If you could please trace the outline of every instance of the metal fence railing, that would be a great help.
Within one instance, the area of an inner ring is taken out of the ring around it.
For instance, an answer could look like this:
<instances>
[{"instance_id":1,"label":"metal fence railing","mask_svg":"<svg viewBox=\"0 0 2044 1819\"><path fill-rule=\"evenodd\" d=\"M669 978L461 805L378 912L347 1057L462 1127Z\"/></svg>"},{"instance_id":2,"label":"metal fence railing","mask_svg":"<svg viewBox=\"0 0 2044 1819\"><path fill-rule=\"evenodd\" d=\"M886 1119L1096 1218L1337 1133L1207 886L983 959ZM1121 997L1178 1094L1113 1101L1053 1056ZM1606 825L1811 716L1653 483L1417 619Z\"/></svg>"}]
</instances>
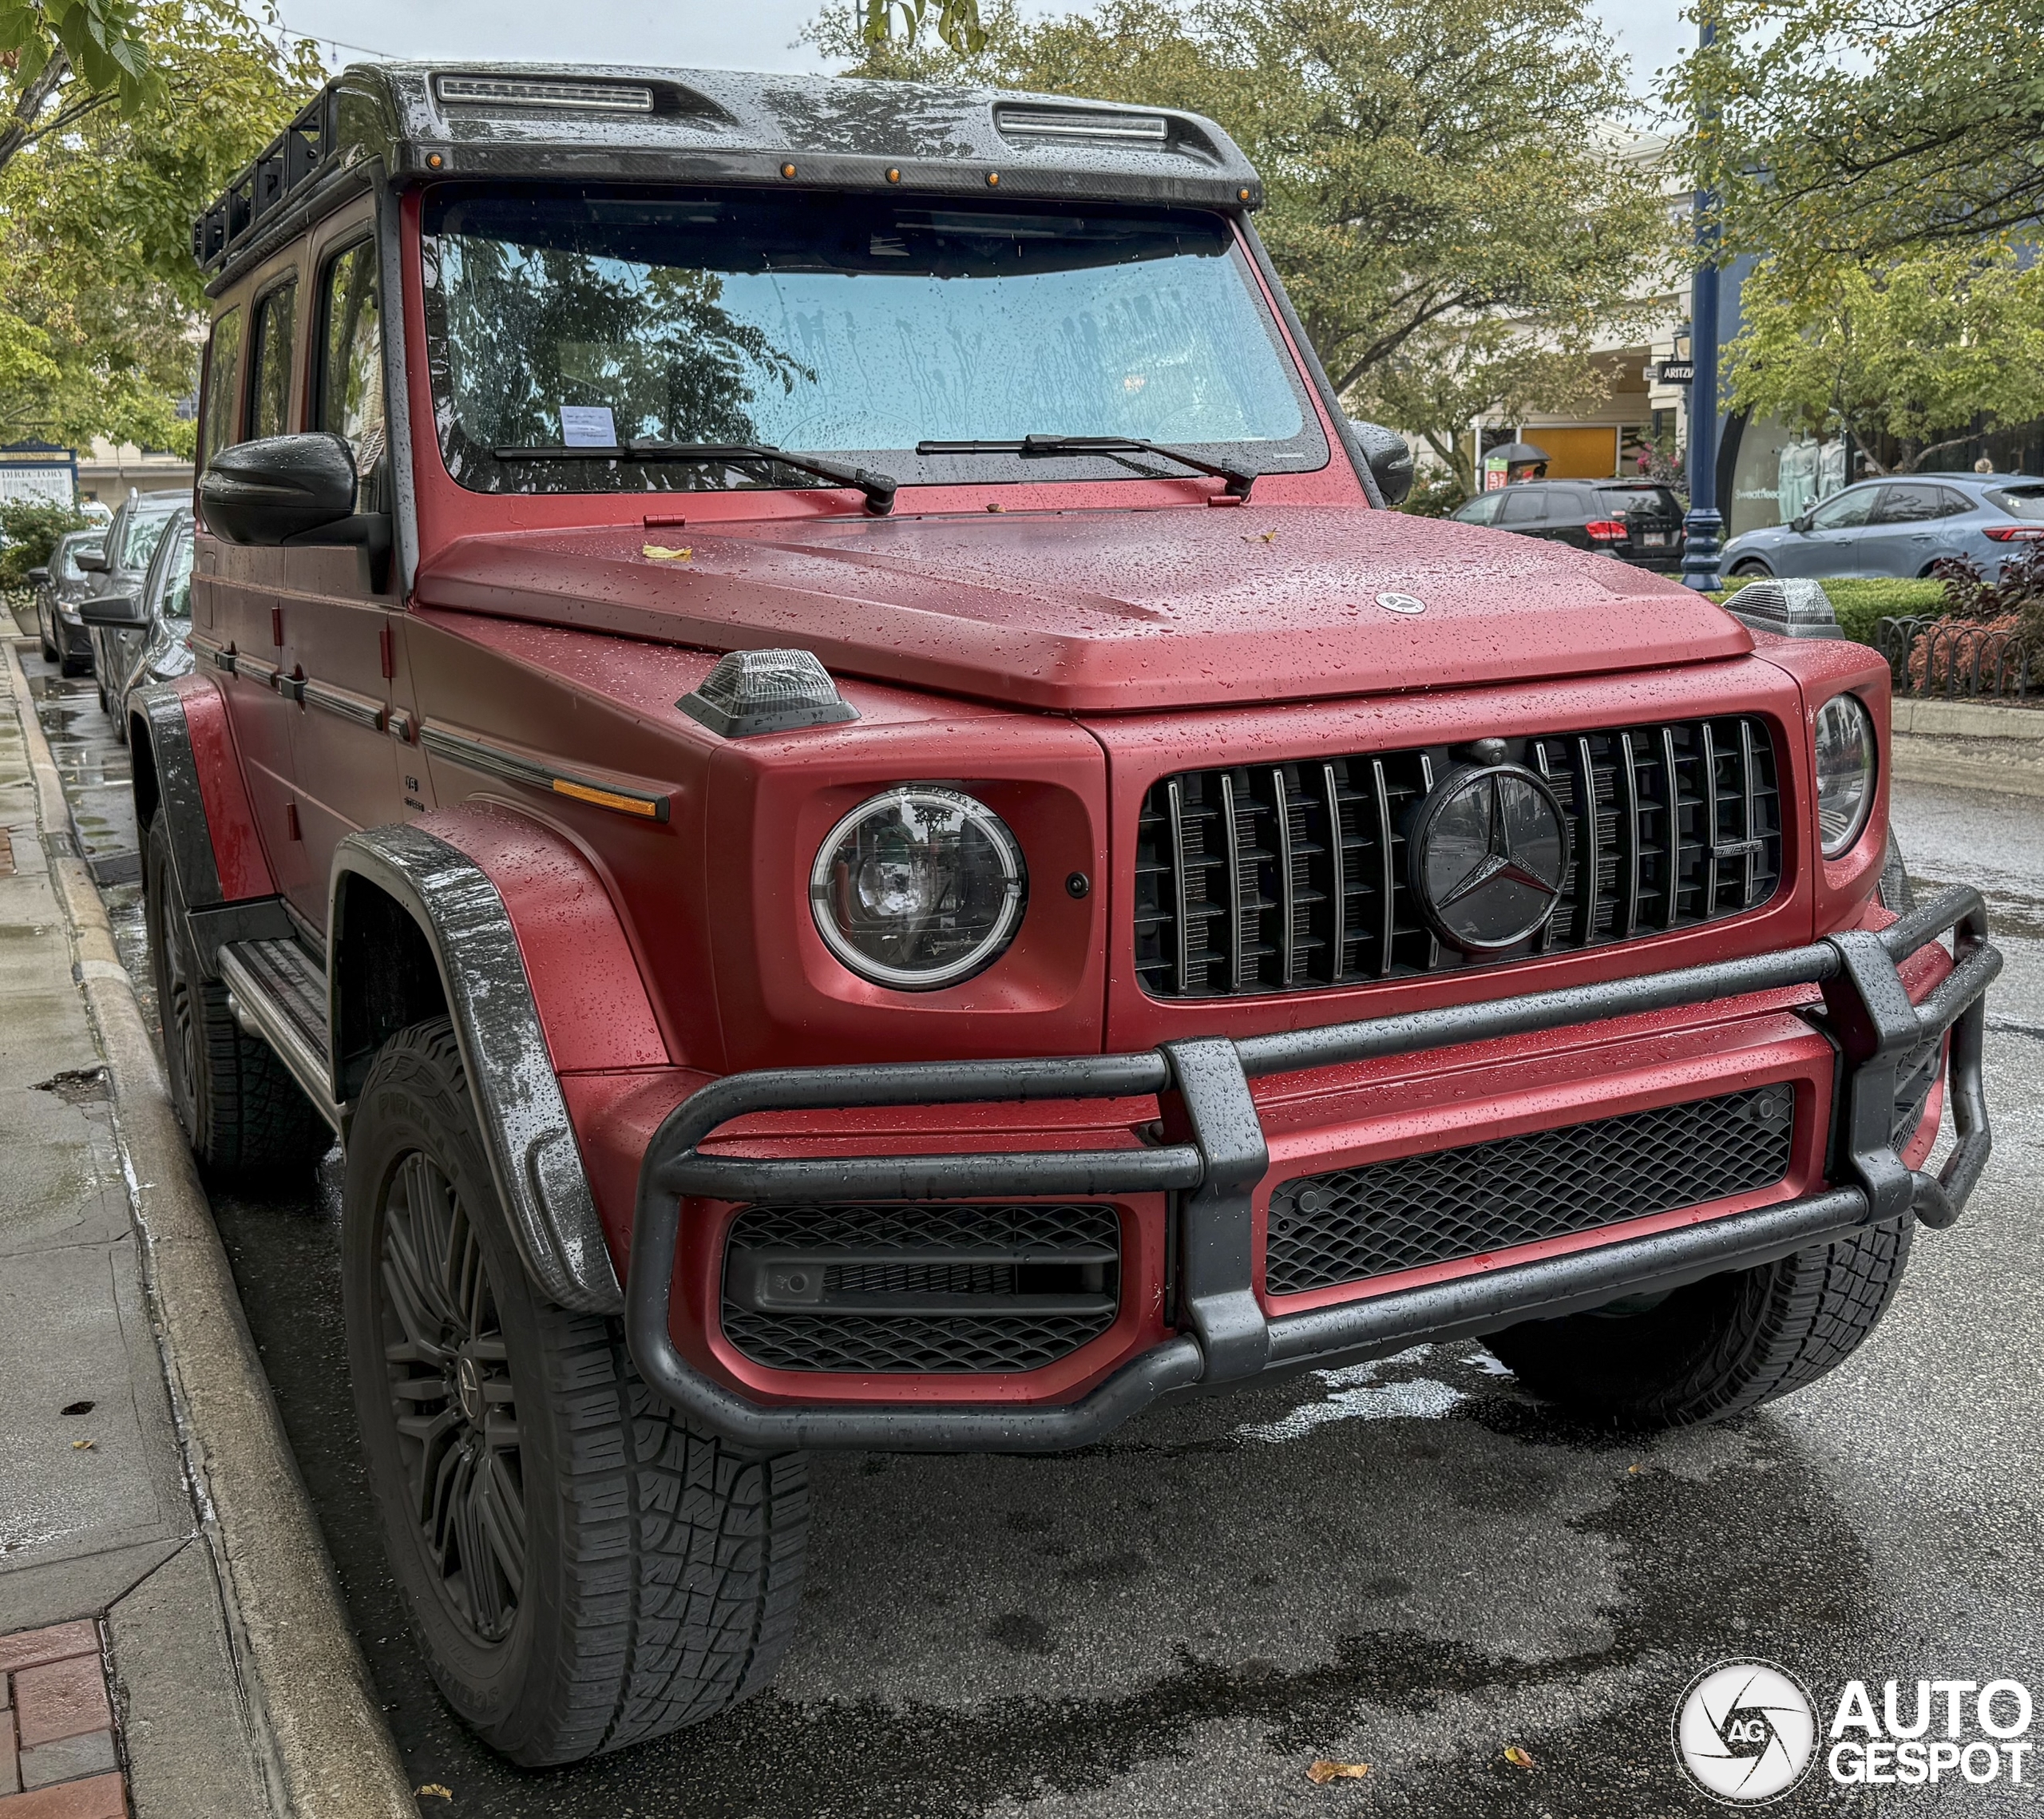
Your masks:
<instances>
[{"instance_id":1,"label":"metal fence railing","mask_svg":"<svg viewBox=\"0 0 2044 1819\"><path fill-rule=\"evenodd\" d=\"M1880 619L1876 629L1877 646L1888 662L1897 694L2018 701L2044 696L2044 672L2018 628L1936 616L1900 616Z\"/></svg>"}]
</instances>

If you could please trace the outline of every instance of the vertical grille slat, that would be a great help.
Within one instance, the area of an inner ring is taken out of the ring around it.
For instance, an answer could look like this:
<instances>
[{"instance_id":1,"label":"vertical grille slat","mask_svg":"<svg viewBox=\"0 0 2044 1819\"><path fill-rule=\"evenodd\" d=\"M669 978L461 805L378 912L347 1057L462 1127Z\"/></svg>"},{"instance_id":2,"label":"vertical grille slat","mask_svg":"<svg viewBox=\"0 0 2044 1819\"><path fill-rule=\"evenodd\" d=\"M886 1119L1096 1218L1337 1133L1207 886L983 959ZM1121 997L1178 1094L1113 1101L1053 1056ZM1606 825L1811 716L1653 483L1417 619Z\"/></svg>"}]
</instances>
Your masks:
<instances>
[{"instance_id":1,"label":"vertical grille slat","mask_svg":"<svg viewBox=\"0 0 2044 1819\"><path fill-rule=\"evenodd\" d=\"M1437 776L1464 760L1446 747L1182 772L1158 779L1146 795L1138 820L1135 893L1135 973L1144 991L1158 998L1222 997L1328 989L1601 946L1693 926L1759 908L1780 888L1784 861L1774 742L1768 722L1749 715L1506 739L1507 756L1546 779L1570 821L1572 856L1553 918L1519 948L1477 957L1444 945L1428 929L1407 880L1405 826Z\"/></svg>"},{"instance_id":2,"label":"vertical grille slat","mask_svg":"<svg viewBox=\"0 0 2044 1819\"><path fill-rule=\"evenodd\" d=\"M1277 856L1279 984L1281 989L1290 989L1296 981L1297 902L1291 812L1282 767L1278 767L1271 772L1271 787L1277 838Z\"/></svg>"},{"instance_id":3,"label":"vertical grille slat","mask_svg":"<svg viewBox=\"0 0 2044 1819\"><path fill-rule=\"evenodd\" d=\"M1328 763L1319 767L1325 795L1323 812L1327 834L1326 850L1329 856L1331 969L1327 983L1337 982L1344 977L1348 936L1347 902L1348 884L1345 838L1341 815L1341 787L1334 765Z\"/></svg>"}]
</instances>

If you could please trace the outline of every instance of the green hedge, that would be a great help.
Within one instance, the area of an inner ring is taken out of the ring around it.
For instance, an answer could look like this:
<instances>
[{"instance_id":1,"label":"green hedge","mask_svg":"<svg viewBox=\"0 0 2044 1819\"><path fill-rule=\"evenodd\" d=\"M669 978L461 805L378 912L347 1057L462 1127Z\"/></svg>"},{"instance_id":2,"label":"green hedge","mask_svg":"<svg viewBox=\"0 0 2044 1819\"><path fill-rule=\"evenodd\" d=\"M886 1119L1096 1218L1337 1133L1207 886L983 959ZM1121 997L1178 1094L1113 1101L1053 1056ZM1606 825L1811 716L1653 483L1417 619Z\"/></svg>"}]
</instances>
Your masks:
<instances>
[{"instance_id":1,"label":"green hedge","mask_svg":"<svg viewBox=\"0 0 2044 1819\"><path fill-rule=\"evenodd\" d=\"M1878 621L1884 616L1942 616L1945 604L1942 584L1934 580L1885 578L1826 579L1822 584L1834 606L1841 629L1848 639L1872 645L1875 641ZM1724 592L1711 596L1721 600L1748 584L1750 577L1731 580Z\"/></svg>"}]
</instances>

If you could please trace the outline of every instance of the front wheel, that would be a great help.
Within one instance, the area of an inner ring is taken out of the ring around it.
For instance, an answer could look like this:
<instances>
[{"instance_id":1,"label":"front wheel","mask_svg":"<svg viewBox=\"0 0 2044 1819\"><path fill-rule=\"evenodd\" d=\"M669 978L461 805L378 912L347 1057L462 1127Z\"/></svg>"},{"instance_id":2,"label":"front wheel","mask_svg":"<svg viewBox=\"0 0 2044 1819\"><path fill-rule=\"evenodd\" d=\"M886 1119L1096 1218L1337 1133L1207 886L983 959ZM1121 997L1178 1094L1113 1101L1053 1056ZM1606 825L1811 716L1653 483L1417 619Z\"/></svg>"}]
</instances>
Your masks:
<instances>
[{"instance_id":1,"label":"front wheel","mask_svg":"<svg viewBox=\"0 0 2044 1819\"><path fill-rule=\"evenodd\" d=\"M399 1032L379 1052L363 1088L347 1148L342 1237L343 1299L356 1406L389 1559L430 1668L450 1706L493 1748L529 1767L566 1763L707 1719L768 1683L794 1632L807 1523L806 1458L751 1456L694 1431L648 1393L631 1368L617 1322L553 1306L536 1293L505 1224L452 1026L439 1018Z\"/></svg>"},{"instance_id":2,"label":"front wheel","mask_svg":"<svg viewBox=\"0 0 2044 1819\"><path fill-rule=\"evenodd\" d=\"M1641 1306L1628 1302L1551 1321L1527 1322L1490 1336L1484 1342L1531 1393L1602 1425L1638 1432L1727 1420L1815 1381L1848 1358L1873 1330L1892 1299L1909 1257L1914 1220L1868 1228L1766 1265L1711 1277Z\"/></svg>"},{"instance_id":3,"label":"front wheel","mask_svg":"<svg viewBox=\"0 0 2044 1819\"><path fill-rule=\"evenodd\" d=\"M1755 579L1771 577L1773 572L1767 564L1757 559L1750 559L1740 561L1729 571L1734 578Z\"/></svg>"}]
</instances>

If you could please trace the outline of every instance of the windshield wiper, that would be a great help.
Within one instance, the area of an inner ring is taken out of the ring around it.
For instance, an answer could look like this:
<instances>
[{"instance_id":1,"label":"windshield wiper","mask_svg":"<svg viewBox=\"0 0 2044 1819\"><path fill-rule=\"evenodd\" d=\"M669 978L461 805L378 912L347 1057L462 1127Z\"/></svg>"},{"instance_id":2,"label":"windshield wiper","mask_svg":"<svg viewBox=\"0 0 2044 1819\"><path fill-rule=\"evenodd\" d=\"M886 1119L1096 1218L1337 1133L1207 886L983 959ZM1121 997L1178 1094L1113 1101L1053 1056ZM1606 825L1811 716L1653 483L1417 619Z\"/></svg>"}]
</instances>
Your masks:
<instances>
[{"instance_id":1,"label":"windshield wiper","mask_svg":"<svg viewBox=\"0 0 2044 1819\"><path fill-rule=\"evenodd\" d=\"M1224 480L1226 495L1247 501L1258 473L1219 464L1177 448L1136 438L1032 434L1018 439L983 441L923 441L916 445L917 455L1013 453L1026 458L1095 454L1148 454L1171 459L1196 471Z\"/></svg>"},{"instance_id":2,"label":"windshield wiper","mask_svg":"<svg viewBox=\"0 0 2044 1819\"><path fill-rule=\"evenodd\" d=\"M899 484L893 477L868 470L788 453L774 446L758 444L665 443L635 439L612 446L497 447L489 451L498 461L526 461L595 459L640 462L774 462L862 491L869 512L882 516L892 511Z\"/></svg>"}]
</instances>

